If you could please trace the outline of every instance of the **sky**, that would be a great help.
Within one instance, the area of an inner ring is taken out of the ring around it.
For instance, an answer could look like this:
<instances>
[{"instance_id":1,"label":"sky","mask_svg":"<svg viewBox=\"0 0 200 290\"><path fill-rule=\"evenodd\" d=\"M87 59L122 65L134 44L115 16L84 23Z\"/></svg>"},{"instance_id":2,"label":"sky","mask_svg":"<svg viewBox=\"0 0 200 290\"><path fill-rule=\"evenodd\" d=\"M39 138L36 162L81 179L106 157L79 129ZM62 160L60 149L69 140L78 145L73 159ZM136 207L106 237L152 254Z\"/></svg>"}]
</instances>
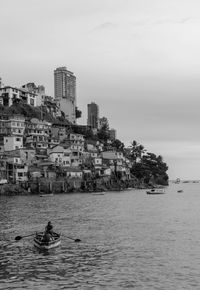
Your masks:
<instances>
[{"instance_id":1,"label":"sky","mask_svg":"<svg viewBox=\"0 0 200 290\"><path fill-rule=\"evenodd\" d=\"M168 174L171 179L177 178L186 179L200 179L200 136L199 132L200 112L200 0L62 0L0 0L1 7L0 26L0 76L4 84L19 87L28 82L34 82L45 86L46 93L53 96L54 92L53 72L56 67L65 66L77 76L77 106L82 112L82 118L78 120L78 124L86 124L87 118L87 104L93 101L99 105L100 115L108 118L110 127L117 129L117 137L128 146L135 139L149 151L162 156L169 167Z\"/></svg>"}]
</instances>

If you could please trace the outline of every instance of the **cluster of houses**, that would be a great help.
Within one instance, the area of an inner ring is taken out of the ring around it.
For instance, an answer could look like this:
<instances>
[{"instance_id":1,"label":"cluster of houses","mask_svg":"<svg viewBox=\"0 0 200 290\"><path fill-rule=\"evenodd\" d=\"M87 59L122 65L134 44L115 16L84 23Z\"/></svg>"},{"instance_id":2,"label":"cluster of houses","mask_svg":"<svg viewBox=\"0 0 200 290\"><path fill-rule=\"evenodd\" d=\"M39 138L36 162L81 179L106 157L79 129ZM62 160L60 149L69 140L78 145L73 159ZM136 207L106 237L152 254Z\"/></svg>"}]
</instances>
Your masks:
<instances>
[{"instance_id":1,"label":"cluster of houses","mask_svg":"<svg viewBox=\"0 0 200 290\"><path fill-rule=\"evenodd\" d=\"M113 149L104 152L104 145L99 141L85 139L83 135L74 133L70 125L62 124L52 123L34 118L30 119L26 119L23 115L0 114L0 184L5 182L12 183L21 183L44 177L52 180L61 175L66 178L77 178L82 179L86 176L110 176L118 172L128 180L130 176L131 161L123 155L123 153Z\"/></svg>"}]
</instances>

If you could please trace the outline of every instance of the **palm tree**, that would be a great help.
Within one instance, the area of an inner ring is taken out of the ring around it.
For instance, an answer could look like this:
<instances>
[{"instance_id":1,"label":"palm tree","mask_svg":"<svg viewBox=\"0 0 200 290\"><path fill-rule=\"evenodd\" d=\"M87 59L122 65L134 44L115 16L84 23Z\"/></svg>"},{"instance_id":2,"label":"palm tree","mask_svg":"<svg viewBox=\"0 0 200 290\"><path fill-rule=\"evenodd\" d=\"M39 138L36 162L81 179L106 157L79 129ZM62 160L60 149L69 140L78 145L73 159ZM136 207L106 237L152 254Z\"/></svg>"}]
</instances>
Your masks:
<instances>
[{"instance_id":1,"label":"palm tree","mask_svg":"<svg viewBox=\"0 0 200 290\"><path fill-rule=\"evenodd\" d=\"M146 150L145 150L143 145L139 144L137 141L133 140L131 144L130 151L130 156L132 160L136 162L136 161L138 157L141 161L142 155Z\"/></svg>"}]
</instances>

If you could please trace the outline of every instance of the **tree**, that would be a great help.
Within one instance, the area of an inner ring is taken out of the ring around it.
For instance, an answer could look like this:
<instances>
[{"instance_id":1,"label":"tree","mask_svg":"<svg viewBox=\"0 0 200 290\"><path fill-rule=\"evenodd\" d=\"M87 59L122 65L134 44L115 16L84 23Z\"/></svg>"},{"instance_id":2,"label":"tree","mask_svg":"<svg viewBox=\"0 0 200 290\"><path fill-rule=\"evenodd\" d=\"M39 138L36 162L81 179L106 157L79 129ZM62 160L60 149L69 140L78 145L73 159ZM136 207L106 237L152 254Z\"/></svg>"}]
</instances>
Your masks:
<instances>
[{"instance_id":1,"label":"tree","mask_svg":"<svg viewBox=\"0 0 200 290\"><path fill-rule=\"evenodd\" d=\"M124 143L122 143L119 139L115 139L111 144L111 146L117 149L118 150L119 150L123 151L124 147Z\"/></svg>"},{"instance_id":2,"label":"tree","mask_svg":"<svg viewBox=\"0 0 200 290\"><path fill-rule=\"evenodd\" d=\"M109 138L109 125L108 121L106 117L102 117L100 120L100 128L97 134L97 137L105 143L107 143L107 141Z\"/></svg>"},{"instance_id":3,"label":"tree","mask_svg":"<svg viewBox=\"0 0 200 290\"><path fill-rule=\"evenodd\" d=\"M107 118L106 117L102 117L102 119L101 117L99 121L100 125L100 129L104 128L105 130L109 131L109 123Z\"/></svg>"},{"instance_id":4,"label":"tree","mask_svg":"<svg viewBox=\"0 0 200 290\"><path fill-rule=\"evenodd\" d=\"M168 176L166 172L168 170L168 166L166 164L163 160L162 156L157 156L153 153L147 152L146 154L141 157L141 162L139 163L134 163L131 169L131 173L140 179L143 178L146 184L154 183L163 185L167 185L168 183Z\"/></svg>"},{"instance_id":5,"label":"tree","mask_svg":"<svg viewBox=\"0 0 200 290\"><path fill-rule=\"evenodd\" d=\"M131 144L130 151L130 157L132 160L132 161L136 162L139 157L140 161L142 157L142 154L147 150L145 150L143 145L139 144L137 141L133 140Z\"/></svg>"}]
</instances>

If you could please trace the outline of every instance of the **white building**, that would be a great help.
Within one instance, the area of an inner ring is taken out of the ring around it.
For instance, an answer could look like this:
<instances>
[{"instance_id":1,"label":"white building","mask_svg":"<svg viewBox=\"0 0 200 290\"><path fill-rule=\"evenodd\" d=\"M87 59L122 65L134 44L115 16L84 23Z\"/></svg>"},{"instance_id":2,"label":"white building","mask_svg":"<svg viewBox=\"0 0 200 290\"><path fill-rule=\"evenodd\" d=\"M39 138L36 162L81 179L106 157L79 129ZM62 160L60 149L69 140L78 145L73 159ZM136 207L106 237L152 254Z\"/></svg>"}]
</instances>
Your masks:
<instances>
[{"instance_id":1,"label":"white building","mask_svg":"<svg viewBox=\"0 0 200 290\"><path fill-rule=\"evenodd\" d=\"M4 136L4 149L5 151L9 151L21 148L23 148L23 137L19 136Z\"/></svg>"},{"instance_id":2,"label":"white building","mask_svg":"<svg viewBox=\"0 0 200 290\"><path fill-rule=\"evenodd\" d=\"M9 115L1 115L0 118L0 135L8 135L10 136L15 135L22 136L24 135L25 127L25 119L23 116L19 115L7 116Z\"/></svg>"},{"instance_id":3,"label":"white building","mask_svg":"<svg viewBox=\"0 0 200 290\"><path fill-rule=\"evenodd\" d=\"M57 146L56 146L50 150L49 151L49 160L54 163L54 164L58 166L67 167L71 166L71 150L68 148L64 148L63 146L59 145Z\"/></svg>"},{"instance_id":4,"label":"white building","mask_svg":"<svg viewBox=\"0 0 200 290\"><path fill-rule=\"evenodd\" d=\"M0 88L0 103L4 106L10 106L21 101L22 102L29 105L34 106L34 107L37 106L37 94L35 93L30 92L22 88L20 89L13 87L9 86L5 86L5 87Z\"/></svg>"}]
</instances>

